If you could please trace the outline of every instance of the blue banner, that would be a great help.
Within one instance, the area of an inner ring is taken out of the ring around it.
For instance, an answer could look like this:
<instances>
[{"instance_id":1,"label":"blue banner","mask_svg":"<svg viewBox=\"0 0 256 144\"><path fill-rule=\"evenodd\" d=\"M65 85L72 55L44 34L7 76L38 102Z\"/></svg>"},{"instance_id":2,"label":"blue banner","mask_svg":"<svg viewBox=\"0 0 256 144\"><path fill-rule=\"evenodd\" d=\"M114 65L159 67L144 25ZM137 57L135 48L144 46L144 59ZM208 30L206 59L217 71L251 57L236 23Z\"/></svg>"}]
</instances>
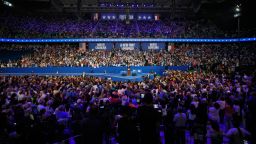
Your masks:
<instances>
[{"instance_id":1,"label":"blue banner","mask_svg":"<svg viewBox=\"0 0 256 144\"><path fill-rule=\"evenodd\" d=\"M113 47L113 43L89 43L88 45L90 50L94 49L95 50L111 50Z\"/></svg>"},{"instance_id":2,"label":"blue banner","mask_svg":"<svg viewBox=\"0 0 256 144\"><path fill-rule=\"evenodd\" d=\"M143 50L160 50L165 48L165 43L142 43L141 45Z\"/></svg>"},{"instance_id":3,"label":"blue banner","mask_svg":"<svg viewBox=\"0 0 256 144\"><path fill-rule=\"evenodd\" d=\"M118 48L122 50L130 50L139 49L139 43L128 42L126 43L116 43L116 48Z\"/></svg>"}]
</instances>

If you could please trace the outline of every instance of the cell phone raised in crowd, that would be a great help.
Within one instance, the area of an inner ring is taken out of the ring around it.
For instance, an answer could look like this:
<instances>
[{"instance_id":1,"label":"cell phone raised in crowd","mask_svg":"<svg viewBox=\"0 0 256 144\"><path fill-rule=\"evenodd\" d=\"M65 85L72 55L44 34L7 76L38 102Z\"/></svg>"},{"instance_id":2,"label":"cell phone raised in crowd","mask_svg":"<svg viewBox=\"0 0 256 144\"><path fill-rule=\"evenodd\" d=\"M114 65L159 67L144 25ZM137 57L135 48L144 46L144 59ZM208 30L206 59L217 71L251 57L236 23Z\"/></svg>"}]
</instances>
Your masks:
<instances>
[{"instance_id":1,"label":"cell phone raised in crowd","mask_svg":"<svg viewBox=\"0 0 256 144\"><path fill-rule=\"evenodd\" d=\"M146 94L141 94L141 98L143 99L145 95Z\"/></svg>"}]
</instances>

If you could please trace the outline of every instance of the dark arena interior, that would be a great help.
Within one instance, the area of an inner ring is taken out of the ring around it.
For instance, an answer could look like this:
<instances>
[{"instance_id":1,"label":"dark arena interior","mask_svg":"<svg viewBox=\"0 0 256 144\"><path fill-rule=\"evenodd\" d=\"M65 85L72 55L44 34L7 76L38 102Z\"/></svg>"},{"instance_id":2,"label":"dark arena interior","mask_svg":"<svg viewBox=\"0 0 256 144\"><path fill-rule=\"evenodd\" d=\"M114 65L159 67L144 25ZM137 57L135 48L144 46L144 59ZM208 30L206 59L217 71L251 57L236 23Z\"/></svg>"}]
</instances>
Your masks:
<instances>
[{"instance_id":1,"label":"dark arena interior","mask_svg":"<svg viewBox=\"0 0 256 144\"><path fill-rule=\"evenodd\" d=\"M253 0L0 0L0 144L256 144L256 25L255 16L256 10Z\"/></svg>"}]
</instances>

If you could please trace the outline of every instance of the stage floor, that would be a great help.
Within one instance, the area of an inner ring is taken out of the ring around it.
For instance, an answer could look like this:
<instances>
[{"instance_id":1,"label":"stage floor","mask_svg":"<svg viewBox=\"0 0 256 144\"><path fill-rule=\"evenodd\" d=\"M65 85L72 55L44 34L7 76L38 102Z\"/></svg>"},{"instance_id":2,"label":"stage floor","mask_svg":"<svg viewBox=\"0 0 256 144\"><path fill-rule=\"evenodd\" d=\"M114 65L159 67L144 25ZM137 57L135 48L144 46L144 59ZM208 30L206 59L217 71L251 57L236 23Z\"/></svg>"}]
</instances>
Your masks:
<instances>
[{"instance_id":1,"label":"stage floor","mask_svg":"<svg viewBox=\"0 0 256 144\"><path fill-rule=\"evenodd\" d=\"M114 81L131 81L135 82L135 81L139 82L143 80L143 77L149 77L151 80L153 77L153 75L148 73L139 73L135 76L123 76L119 73L0 73L0 76L21 76L30 75L47 76L84 76L82 75L88 76L92 76L104 78L113 80Z\"/></svg>"}]
</instances>

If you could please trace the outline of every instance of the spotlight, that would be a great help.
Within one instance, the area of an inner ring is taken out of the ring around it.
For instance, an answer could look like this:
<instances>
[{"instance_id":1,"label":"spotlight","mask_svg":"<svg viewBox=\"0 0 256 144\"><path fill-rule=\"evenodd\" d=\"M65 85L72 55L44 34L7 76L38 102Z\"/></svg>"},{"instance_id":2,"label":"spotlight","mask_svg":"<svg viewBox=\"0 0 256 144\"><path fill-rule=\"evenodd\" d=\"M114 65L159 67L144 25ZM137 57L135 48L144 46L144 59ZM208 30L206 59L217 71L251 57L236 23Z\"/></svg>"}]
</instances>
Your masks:
<instances>
[{"instance_id":1,"label":"spotlight","mask_svg":"<svg viewBox=\"0 0 256 144\"><path fill-rule=\"evenodd\" d=\"M240 13L236 13L235 15L234 13L234 18L236 18L242 15Z\"/></svg>"},{"instance_id":2,"label":"spotlight","mask_svg":"<svg viewBox=\"0 0 256 144\"><path fill-rule=\"evenodd\" d=\"M235 11L238 12L240 12L240 8L238 7L236 7Z\"/></svg>"},{"instance_id":3,"label":"spotlight","mask_svg":"<svg viewBox=\"0 0 256 144\"><path fill-rule=\"evenodd\" d=\"M3 4L10 7L13 7L13 4L7 1L5 1L3 0Z\"/></svg>"},{"instance_id":4,"label":"spotlight","mask_svg":"<svg viewBox=\"0 0 256 144\"><path fill-rule=\"evenodd\" d=\"M234 12L238 12L236 13L241 12L241 3L240 5L236 5L234 10L236 11Z\"/></svg>"}]
</instances>

